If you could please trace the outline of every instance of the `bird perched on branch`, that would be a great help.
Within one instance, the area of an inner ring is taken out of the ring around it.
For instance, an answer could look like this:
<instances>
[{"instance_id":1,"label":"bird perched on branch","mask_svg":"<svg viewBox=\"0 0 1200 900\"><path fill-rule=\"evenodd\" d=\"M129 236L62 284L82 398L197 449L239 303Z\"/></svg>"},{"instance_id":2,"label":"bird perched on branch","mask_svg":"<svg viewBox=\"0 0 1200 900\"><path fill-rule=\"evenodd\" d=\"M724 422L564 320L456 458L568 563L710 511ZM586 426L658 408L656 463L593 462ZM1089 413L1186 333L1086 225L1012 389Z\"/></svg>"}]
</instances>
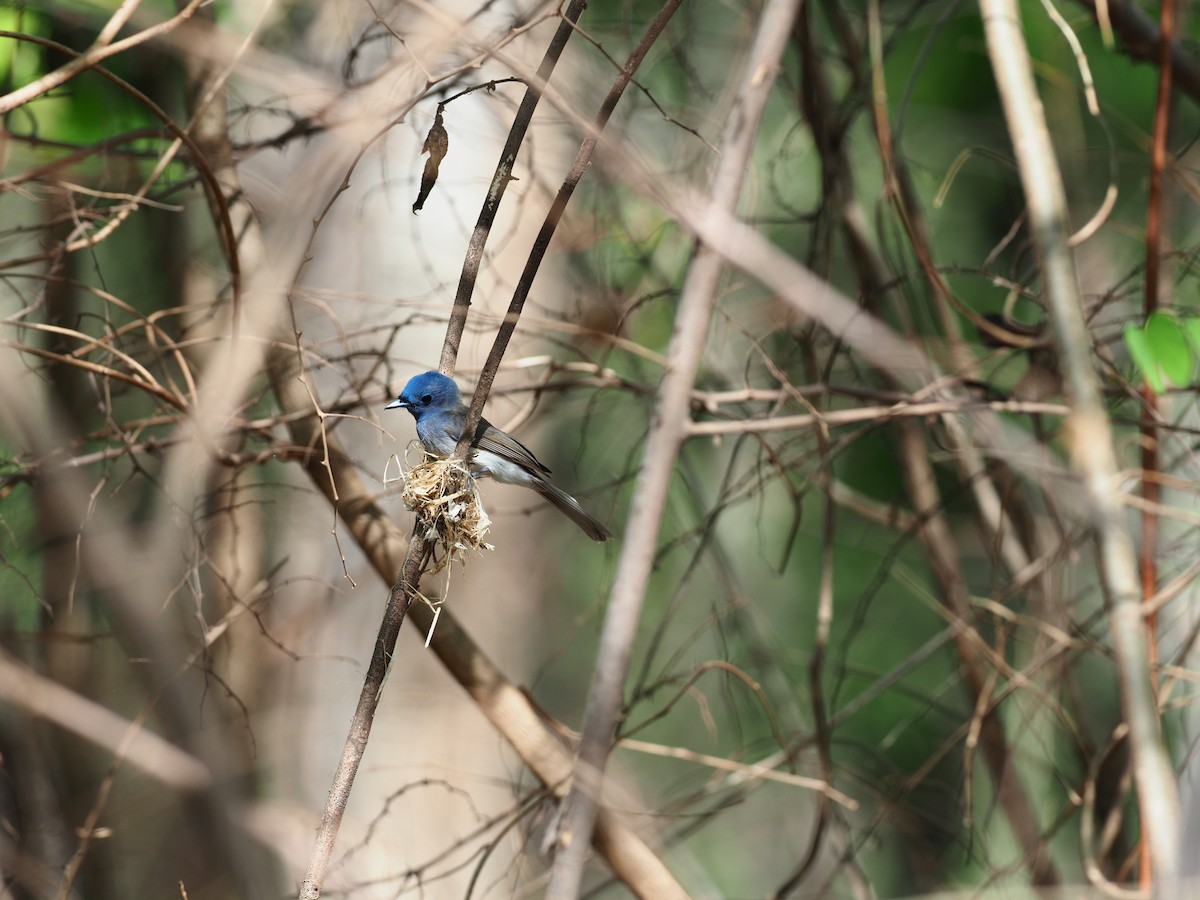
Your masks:
<instances>
[{"instance_id":1,"label":"bird perched on branch","mask_svg":"<svg viewBox=\"0 0 1200 900\"><path fill-rule=\"evenodd\" d=\"M579 503L548 480L550 472L528 449L513 437L481 418L472 442L469 463L472 474L478 477L489 476L500 482L531 488L570 519L594 541L606 541L611 535L606 527L581 507ZM439 457L449 457L456 448L468 416L468 407L463 404L459 389L452 379L436 371L429 371L411 378L397 399L387 405L386 409L406 408L415 419L418 438L427 451Z\"/></svg>"}]
</instances>

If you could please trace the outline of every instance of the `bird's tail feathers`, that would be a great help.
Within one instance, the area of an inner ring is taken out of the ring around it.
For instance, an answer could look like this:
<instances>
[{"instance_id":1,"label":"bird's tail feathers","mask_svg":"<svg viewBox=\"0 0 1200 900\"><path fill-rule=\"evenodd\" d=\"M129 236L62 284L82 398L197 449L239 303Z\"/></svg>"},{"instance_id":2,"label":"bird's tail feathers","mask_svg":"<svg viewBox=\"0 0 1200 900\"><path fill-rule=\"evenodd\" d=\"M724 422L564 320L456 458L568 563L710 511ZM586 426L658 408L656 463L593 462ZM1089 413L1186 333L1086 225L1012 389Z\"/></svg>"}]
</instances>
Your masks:
<instances>
[{"instance_id":1,"label":"bird's tail feathers","mask_svg":"<svg viewBox=\"0 0 1200 900\"><path fill-rule=\"evenodd\" d=\"M548 481L538 478L533 481L532 486L550 503L569 518L591 539L599 542L607 540L612 536L606 527L590 514L572 497Z\"/></svg>"}]
</instances>

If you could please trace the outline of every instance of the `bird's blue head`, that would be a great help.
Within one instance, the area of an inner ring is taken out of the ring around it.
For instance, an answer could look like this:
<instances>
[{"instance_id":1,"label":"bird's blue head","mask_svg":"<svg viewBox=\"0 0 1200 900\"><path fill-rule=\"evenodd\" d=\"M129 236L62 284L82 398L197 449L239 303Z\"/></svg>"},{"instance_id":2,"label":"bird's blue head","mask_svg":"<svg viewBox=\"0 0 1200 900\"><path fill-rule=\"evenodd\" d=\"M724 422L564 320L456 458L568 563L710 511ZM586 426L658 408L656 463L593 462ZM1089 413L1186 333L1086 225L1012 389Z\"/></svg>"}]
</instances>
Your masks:
<instances>
[{"instance_id":1,"label":"bird's blue head","mask_svg":"<svg viewBox=\"0 0 1200 900\"><path fill-rule=\"evenodd\" d=\"M384 408L388 409L403 408L408 410L416 419L420 419L426 412L448 410L454 409L461 404L461 395L458 387L452 379L436 371L428 371L411 378L397 399Z\"/></svg>"}]
</instances>

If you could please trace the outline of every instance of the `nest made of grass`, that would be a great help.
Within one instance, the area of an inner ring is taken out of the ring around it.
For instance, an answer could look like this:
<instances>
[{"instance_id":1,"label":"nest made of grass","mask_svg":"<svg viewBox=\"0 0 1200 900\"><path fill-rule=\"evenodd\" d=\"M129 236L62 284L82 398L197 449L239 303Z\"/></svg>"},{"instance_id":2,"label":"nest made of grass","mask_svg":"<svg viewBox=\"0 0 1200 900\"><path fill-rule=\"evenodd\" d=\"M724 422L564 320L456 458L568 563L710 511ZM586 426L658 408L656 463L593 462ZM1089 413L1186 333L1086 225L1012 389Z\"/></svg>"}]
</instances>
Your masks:
<instances>
[{"instance_id":1,"label":"nest made of grass","mask_svg":"<svg viewBox=\"0 0 1200 900\"><path fill-rule=\"evenodd\" d=\"M474 479L463 460L426 457L425 461L416 465L406 473L402 499L408 509L415 511L424 538L441 544L446 552L437 569L454 559L463 560L467 552L494 549L483 539L490 528L490 519L483 507Z\"/></svg>"}]
</instances>

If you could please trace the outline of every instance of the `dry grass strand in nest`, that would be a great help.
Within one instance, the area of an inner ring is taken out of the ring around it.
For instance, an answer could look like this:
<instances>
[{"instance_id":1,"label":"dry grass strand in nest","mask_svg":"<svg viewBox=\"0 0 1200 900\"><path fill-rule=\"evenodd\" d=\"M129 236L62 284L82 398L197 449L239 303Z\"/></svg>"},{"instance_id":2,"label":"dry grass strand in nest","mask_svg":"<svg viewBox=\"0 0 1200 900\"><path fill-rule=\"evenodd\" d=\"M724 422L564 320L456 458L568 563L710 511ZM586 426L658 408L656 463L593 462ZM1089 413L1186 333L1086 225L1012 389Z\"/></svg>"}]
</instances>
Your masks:
<instances>
[{"instance_id":1,"label":"dry grass strand in nest","mask_svg":"<svg viewBox=\"0 0 1200 900\"><path fill-rule=\"evenodd\" d=\"M484 509L473 477L463 460L434 458L426 454L425 459L406 473L402 498L407 508L414 511L425 538L441 545L445 552L437 562L434 571L439 571L454 560L465 563L466 552L494 549L484 539L490 527L490 519Z\"/></svg>"}]
</instances>

